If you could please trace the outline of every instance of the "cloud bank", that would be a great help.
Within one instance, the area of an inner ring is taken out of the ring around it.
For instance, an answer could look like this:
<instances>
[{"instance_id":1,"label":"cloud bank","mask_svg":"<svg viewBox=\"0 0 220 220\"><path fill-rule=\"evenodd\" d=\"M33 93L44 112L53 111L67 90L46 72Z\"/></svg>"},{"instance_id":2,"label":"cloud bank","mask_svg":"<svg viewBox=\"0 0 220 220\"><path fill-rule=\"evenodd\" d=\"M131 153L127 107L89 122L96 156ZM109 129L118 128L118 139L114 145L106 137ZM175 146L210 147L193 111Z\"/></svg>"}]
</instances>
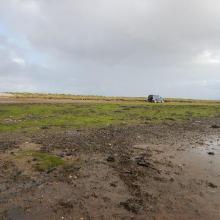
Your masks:
<instances>
[{"instance_id":1,"label":"cloud bank","mask_svg":"<svg viewBox=\"0 0 220 220\"><path fill-rule=\"evenodd\" d=\"M0 2L0 91L15 91L48 92L122 96L142 96L152 93L157 93L167 97L183 97L220 99L220 2L216 0L189 0L183 1L165 0L83 0L79 1L73 0L9 0Z\"/></svg>"}]
</instances>

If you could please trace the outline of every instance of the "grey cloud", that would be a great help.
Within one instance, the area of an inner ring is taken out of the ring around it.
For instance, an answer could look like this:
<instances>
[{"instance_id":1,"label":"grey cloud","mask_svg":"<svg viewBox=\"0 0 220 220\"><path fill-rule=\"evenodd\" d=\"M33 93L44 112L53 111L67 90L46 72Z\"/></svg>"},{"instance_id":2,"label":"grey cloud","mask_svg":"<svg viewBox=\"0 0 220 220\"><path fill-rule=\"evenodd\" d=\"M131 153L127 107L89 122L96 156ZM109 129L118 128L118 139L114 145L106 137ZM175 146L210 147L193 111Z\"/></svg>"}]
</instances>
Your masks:
<instances>
[{"instance_id":1,"label":"grey cloud","mask_svg":"<svg viewBox=\"0 0 220 220\"><path fill-rule=\"evenodd\" d=\"M4 45L5 49L0 49L0 57L3 61L0 65L0 77L4 76L5 82L10 81L13 89L13 81L4 74L15 74L19 83L23 79L23 87L27 86L27 90L32 88L37 91L82 93L86 94L139 96L151 93L159 93L165 96L175 96L202 98L220 98L219 91L220 83L208 83L204 86L201 82L212 80L218 82L220 79L218 57L220 57L220 2L216 0L203 1L197 0L178 1L174 0L114 0L110 1L104 0L83 0L79 1L73 0L10 0L0 3L0 24L3 23L8 28L10 33L23 36L29 43L32 51L29 58L21 45L11 45L5 40L0 40L0 44ZM13 49L26 59L27 65L22 67L10 60L10 53ZM30 58L35 56L41 57L39 62L33 64ZM199 59L203 55L205 50L210 52L210 57L203 57ZM0 89L4 90L6 86L2 87L0 83ZM213 63L212 54L216 57ZM28 85L34 85L29 89Z\"/></svg>"}]
</instances>

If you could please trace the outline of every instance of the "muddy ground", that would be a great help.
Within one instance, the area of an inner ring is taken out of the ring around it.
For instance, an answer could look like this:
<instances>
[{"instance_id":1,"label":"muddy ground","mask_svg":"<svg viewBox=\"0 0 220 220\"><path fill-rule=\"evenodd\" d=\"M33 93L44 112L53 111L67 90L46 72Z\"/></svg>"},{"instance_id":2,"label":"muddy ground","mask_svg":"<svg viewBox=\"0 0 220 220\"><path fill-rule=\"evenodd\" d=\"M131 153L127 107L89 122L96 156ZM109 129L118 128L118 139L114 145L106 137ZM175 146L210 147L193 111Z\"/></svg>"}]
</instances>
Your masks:
<instances>
[{"instance_id":1,"label":"muddy ground","mask_svg":"<svg viewBox=\"0 0 220 220\"><path fill-rule=\"evenodd\" d=\"M53 130L45 128L34 134L24 133L0 133L0 219L22 220L75 219L81 220L94 219L114 219L173 220L220 219L220 127L220 118L186 122L182 124L173 122L155 125L150 124L133 126L110 126L105 128L82 130ZM47 171L36 170L34 158L19 157L19 152L25 149L36 150L42 152L59 156L69 163Z\"/></svg>"}]
</instances>

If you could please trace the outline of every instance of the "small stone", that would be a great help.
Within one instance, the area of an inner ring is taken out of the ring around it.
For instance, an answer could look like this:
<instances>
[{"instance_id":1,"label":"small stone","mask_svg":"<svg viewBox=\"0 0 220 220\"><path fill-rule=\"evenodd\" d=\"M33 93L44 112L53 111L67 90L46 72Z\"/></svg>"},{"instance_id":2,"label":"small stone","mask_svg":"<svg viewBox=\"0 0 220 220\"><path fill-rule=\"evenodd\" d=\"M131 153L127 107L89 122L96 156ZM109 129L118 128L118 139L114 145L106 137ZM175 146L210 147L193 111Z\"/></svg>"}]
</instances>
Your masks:
<instances>
[{"instance_id":1,"label":"small stone","mask_svg":"<svg viewBox=\"0 0 220 220\"><path fill-rule=\"evenodd\" d=\"M215 124L216 125L212 125L211 128L220 128L220 126Z\"/></svg>"},{"instance_id":2,"label":"small stone","mask_svg":"<svg viewBox=\"0 0 220 220\"><path fill-rule=\"evenodd\" d=\"M114 183L110 183L110 186L114 187L118 186Z\"/></svg>"},{"instance_id":3,"label":"small stone","mask_svg":"<svg viewBox=\"0 0 220 220\"><path fill-rule=\"evenodd\" d=\"M218 186L211 182L210 183L209 181L208 186L212 188L217 188Z\"/></svg>"},{"instance_id":4,"label":"small stone","mask_svg":"<svg viewBox=\"0 0 220 220\"><path fill-rule=\"evenodd\" d=\"M108 156L106 160L109 162L114 162L115 160L115 158L114 157L110 155L111 156Z\"/></svg>"},{"instance_id":5,"label":"small stone","mask_svg":"<svg viewBox=\"0 0 220 220\"><path fill-rule=\"evenodd\" d=\"M137 164L137 165L147 167L151 166L150 165L145 159L143 156L138 156L140 157L136 157L135 160Z\"/></svg>"},{"instance_id":6,"label":"small stone","mask_svg":"<svg viewBox=\"0 0 220 220\"><path fill-rule=\"evenodd\" d=\"M215 153L213 152L208 152L209 155L215 155Z\"/></svg>"},{"instance_id":7,"label":"small stone","mask_svg":"<svg viewBox=\"0 0 220 220\"><path fill-rule=\"evenodd\" d=\"M171 182L174 182L175 179L172 177L170 179Z\"/></svg>"}]
</instances>

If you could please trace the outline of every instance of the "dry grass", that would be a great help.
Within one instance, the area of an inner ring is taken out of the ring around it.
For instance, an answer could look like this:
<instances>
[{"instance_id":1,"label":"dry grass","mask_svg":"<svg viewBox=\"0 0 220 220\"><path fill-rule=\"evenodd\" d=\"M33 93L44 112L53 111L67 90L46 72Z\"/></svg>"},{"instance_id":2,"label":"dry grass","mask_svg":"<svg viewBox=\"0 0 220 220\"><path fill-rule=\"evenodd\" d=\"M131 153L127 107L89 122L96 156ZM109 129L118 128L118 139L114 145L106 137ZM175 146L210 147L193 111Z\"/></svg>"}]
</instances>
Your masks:
<instances>
[{"instance_id":1,"label":"dry grass","mask_svg":"<svg viewBox=\"0 0 220 220\"><path fill-rule=\"evenodd\" d=\"M120 101L131 102L145 102L146 100L147 94L146 97L123 97L105 96L85 95L80 95L64 94L60 94L40 93L8 93L9 95L13 95L14 98L21 99L26 99L24 98L31 99L46 99L63 100L90 101L101 101L105 102L107 101L111 101L116 102L114 101L122 102ZM220 100L203 100L193 99L173 98L165 98L165 102L172 103L192 103L199 104L206 103L204 104L211 103L220 103Z\"/></svg>"}]
</instances>

